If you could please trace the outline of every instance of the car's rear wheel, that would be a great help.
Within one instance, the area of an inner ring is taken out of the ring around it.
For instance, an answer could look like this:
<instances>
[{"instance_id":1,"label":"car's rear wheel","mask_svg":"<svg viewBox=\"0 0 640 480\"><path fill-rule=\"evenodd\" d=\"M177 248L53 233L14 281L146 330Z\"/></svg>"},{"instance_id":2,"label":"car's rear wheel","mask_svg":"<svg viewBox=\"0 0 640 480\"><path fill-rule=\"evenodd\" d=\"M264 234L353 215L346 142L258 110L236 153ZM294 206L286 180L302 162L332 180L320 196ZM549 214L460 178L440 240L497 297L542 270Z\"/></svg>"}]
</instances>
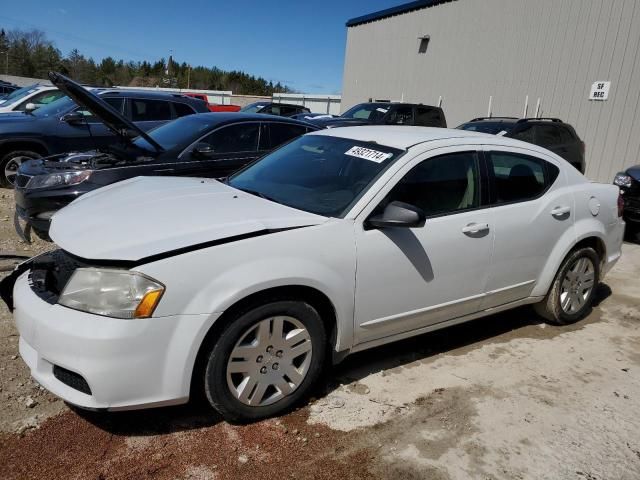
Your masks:
<instances>
[{"instance_id":1,"label":"car's rear wheel","mask_svg":"<svg viewBox=\"0 0 640 480\"><path fill-rule=\"evenodd\" d=\"M205 393L210 403L227 420L233 422L244 422L257 420L285 412L306 396L320 375L326 356L326 332L318 312L305 301L277 301L256 307L230 321L208 353L204 382Z\"/></svg>"},{"instance_id":2,"label":"car's rear wheel","mask_svg":"<svg viewBox=\"0 0 640 480\"><path fill-rule=\"evenodd\" d=\"M0 186L7 188L13 188L18 170L20 166L24 161L40 158L40 154L32 151L25 150L23 151L14 151L4 155L0 161Z\"/></svg>"},{"instance_id":3,"label":"car's rear wheel","mask_svg":"<svg viewBox=\"0 0 640 480\"><path fill-rule=\"evenodd\" d=\"M589 313L599 281L599 258L594 249L587 247L572 251L565 259L557 274L549 291L543 301L535 305L536 311L550 323L564 325L576 322Z\"/></svg>"}]
</instances>

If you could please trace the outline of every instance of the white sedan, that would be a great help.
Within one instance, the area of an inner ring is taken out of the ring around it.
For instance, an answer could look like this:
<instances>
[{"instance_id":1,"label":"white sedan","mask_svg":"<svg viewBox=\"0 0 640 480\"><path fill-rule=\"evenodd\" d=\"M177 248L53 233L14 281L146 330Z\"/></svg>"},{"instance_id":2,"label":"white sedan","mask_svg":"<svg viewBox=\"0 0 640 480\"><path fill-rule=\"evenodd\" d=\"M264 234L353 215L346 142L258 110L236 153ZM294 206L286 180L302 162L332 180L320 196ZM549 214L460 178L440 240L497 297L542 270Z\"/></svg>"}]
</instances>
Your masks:
<instances>
[{"instance_id":1,"label":"white sedan","mask_svg":"<svg viewBox=\"0 0 640 480\"><path fill-rule=\"evenodd\" d=\"M540 147L506 138L448 129L375 126L330 129L302 136L232 176L225 182L192 178L138 178L114 184L81 197L52 218L51 236L61 249L26 262L2 283L3 297L12 305L20 336L20 353L38 382L67 401L83 408L116 410L185 403L192 394L205 394L211 405L230 421L249 421L281 413L308 395L326 364L352 353L526 304L534 304L541 315L554 324L576 322L589 312L598 283L620 257L624 226L617 186L591 183L563 159Z\"/></svg>"}]
</instances>

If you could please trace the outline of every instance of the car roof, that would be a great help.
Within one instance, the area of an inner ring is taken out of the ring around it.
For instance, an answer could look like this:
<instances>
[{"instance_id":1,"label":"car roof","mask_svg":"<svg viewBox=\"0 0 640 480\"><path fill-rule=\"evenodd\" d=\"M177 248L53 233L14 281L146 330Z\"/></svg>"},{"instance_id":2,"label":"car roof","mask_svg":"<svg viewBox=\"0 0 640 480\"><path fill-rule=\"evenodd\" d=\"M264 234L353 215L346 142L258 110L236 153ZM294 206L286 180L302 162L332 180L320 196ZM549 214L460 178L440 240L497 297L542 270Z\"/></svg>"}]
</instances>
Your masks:
<instances>
[{"instance_id":1,"label":"car roof","mask_svg":"<svg viewBox=\"0 0 640 480\"><path fill-rule=\"evenodd\" d=\"M208 123L214 122L215 124L220 125L230 123L257 121L261 122L270 121L281 123L286 123L303 126L316 130L320 128L316 125L287 117L285 117L267 114L262 114L235 112L211 112L207 113L200 113L188 116L188 118Z\"/></svg>"},{"instance_id":2,"label":"car roof","mask_svg":"<svg viewBox=\"0 0 640 480\"><path fill-rule=\"evenodd\" d=\"M432 127L425 127L372 125L370 126L359 126L341 127L317 131L309 134L332 136L366 142L375 142L387 146L404 150L418 144L433 141L447 139L476 137L486 139L491 139L491 144L496 144L496 139L500 145L521 147L524 143L520 141L488 134L463 130Z\"/></svg>"},{"instance_id":3,"label":"car roof","mask_svg":"<svg viewBox=\"0 0 640 480\"><path fill-rule=\"evenodd\" d=\"M173 92L163 92L143 90L127 89L112 89L107 88L103 89L98 89L97 94L102 95L120 95L128 98L133 97L145 99L161 99L165 100L170 98L187 103L196 102L202 102L199 99L185 95L185 94Z\"/></svg>"}]
</instances>

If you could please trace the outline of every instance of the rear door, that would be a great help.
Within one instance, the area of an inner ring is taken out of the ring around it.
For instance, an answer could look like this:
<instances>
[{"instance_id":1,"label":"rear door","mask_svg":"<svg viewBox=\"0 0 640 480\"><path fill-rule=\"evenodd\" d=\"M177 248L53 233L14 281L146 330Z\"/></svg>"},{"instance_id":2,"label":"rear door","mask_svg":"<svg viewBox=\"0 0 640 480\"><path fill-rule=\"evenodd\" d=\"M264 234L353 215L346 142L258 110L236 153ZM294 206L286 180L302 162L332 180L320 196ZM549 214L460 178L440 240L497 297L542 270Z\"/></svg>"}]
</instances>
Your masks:
<instances>
[{"instance_id":1,"label":"rear door","mask_svg":"<svg viewBox=\"0 0 640 480\"><path fill-rule=\"evenodd\" d=\"M261 149L260 153L264 154L308 132L308 128L299 125L275 122L264 122L265 128L264 137L261 141Z\"/></svg>"},{"instance_id":2,"label":"rear door","mask_svg":"<svg viewBox=\"0 0 640 480\"><path fill-rule=\"evenodd\" d=\"M563 174L550 158L535 154L528 150L508 147L488 147L485 153L490 191L490 202L494 227L494 250L487 283L487 295L482 305L484 309L516 301L529 296L552 250L562 236L574 226L574 201Z\"/></svg>"},{"instance_id":3,"label":"rear door","mask_svg":"<svg viewBox=\"0 0 640 480\"><path fill-rule=\"evenodd\" d=\"M166 170L164 174L217 178L225 177L259 157L258 146L261 127L259 122L244 122L221 127L203 137L186 149L179 157L179 161L172 166L174 171L170 173ZM205 156L196 152L196 148L201 148L206 145L213 151ZM167 166L159 166L159 170L170 168Z\"/></svg>"}]
</instances>

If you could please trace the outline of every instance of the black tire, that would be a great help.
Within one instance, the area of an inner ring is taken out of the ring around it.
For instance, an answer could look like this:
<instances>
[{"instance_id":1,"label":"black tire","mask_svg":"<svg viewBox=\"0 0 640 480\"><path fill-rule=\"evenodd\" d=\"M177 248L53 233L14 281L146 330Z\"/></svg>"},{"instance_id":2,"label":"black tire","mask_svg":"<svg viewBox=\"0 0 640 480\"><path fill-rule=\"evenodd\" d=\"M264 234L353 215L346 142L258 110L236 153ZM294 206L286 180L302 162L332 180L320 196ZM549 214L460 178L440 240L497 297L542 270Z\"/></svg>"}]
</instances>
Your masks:
<instances>
[{"instance_id":1,"label":"black tire","mask_svg":"<svg viewBox=\"0 0 640 480\"><path fill-rule=\"evenodd\" d=\"M590 312L597 287L599 283L600 267L600 259L594 249L586 247L574 250L567 255L556 275L549 291L545 297L544 300L534 305L535 311L550 324L561 325L566 325L574 323L582 319ZM582 306L575 312L569 313L562 309L561 303L562 285L569 271L581 258L586 258L592 263L593 269L593 284Z\"/></svg>"},{"instance_id":2,"label":"black tire","mask_svg":"<svg viewBox=\"0 0 640 480\"><path fill-rule=\"evenodd\" d=\"M308 396L319 378L325 365L327 349L327 339L325 326L316 309L306 302L291 300L279 300L255 307L230 320L224 328L213 345L205 352L206 364L204 371L204 392L209 403L216 410L228 421L234 423L247 423L281 414L288 411ZM304 326L309 334L312 351L310 363L305 377L293 392L270 405L258 406L248 406L235 397L227 383L227 366L232 350L248 330L262 321L275 316L287 316L295 318Z\"/></svg>"},{"instance_id":3,"label":"black tire","mask_svg":"<svg viewBox=\"0 0 640 480\"><path fill-rule=\"evenodd\" d=\"M16 150L18 151L13 151L6 154L0 159L0 186L4 188L13 188L13 182L7 177L6 170L7 165L16 157L25 157L29 159L36 159L42 156L36 152L25 150Z\"/></svg>"}]
</instances>

